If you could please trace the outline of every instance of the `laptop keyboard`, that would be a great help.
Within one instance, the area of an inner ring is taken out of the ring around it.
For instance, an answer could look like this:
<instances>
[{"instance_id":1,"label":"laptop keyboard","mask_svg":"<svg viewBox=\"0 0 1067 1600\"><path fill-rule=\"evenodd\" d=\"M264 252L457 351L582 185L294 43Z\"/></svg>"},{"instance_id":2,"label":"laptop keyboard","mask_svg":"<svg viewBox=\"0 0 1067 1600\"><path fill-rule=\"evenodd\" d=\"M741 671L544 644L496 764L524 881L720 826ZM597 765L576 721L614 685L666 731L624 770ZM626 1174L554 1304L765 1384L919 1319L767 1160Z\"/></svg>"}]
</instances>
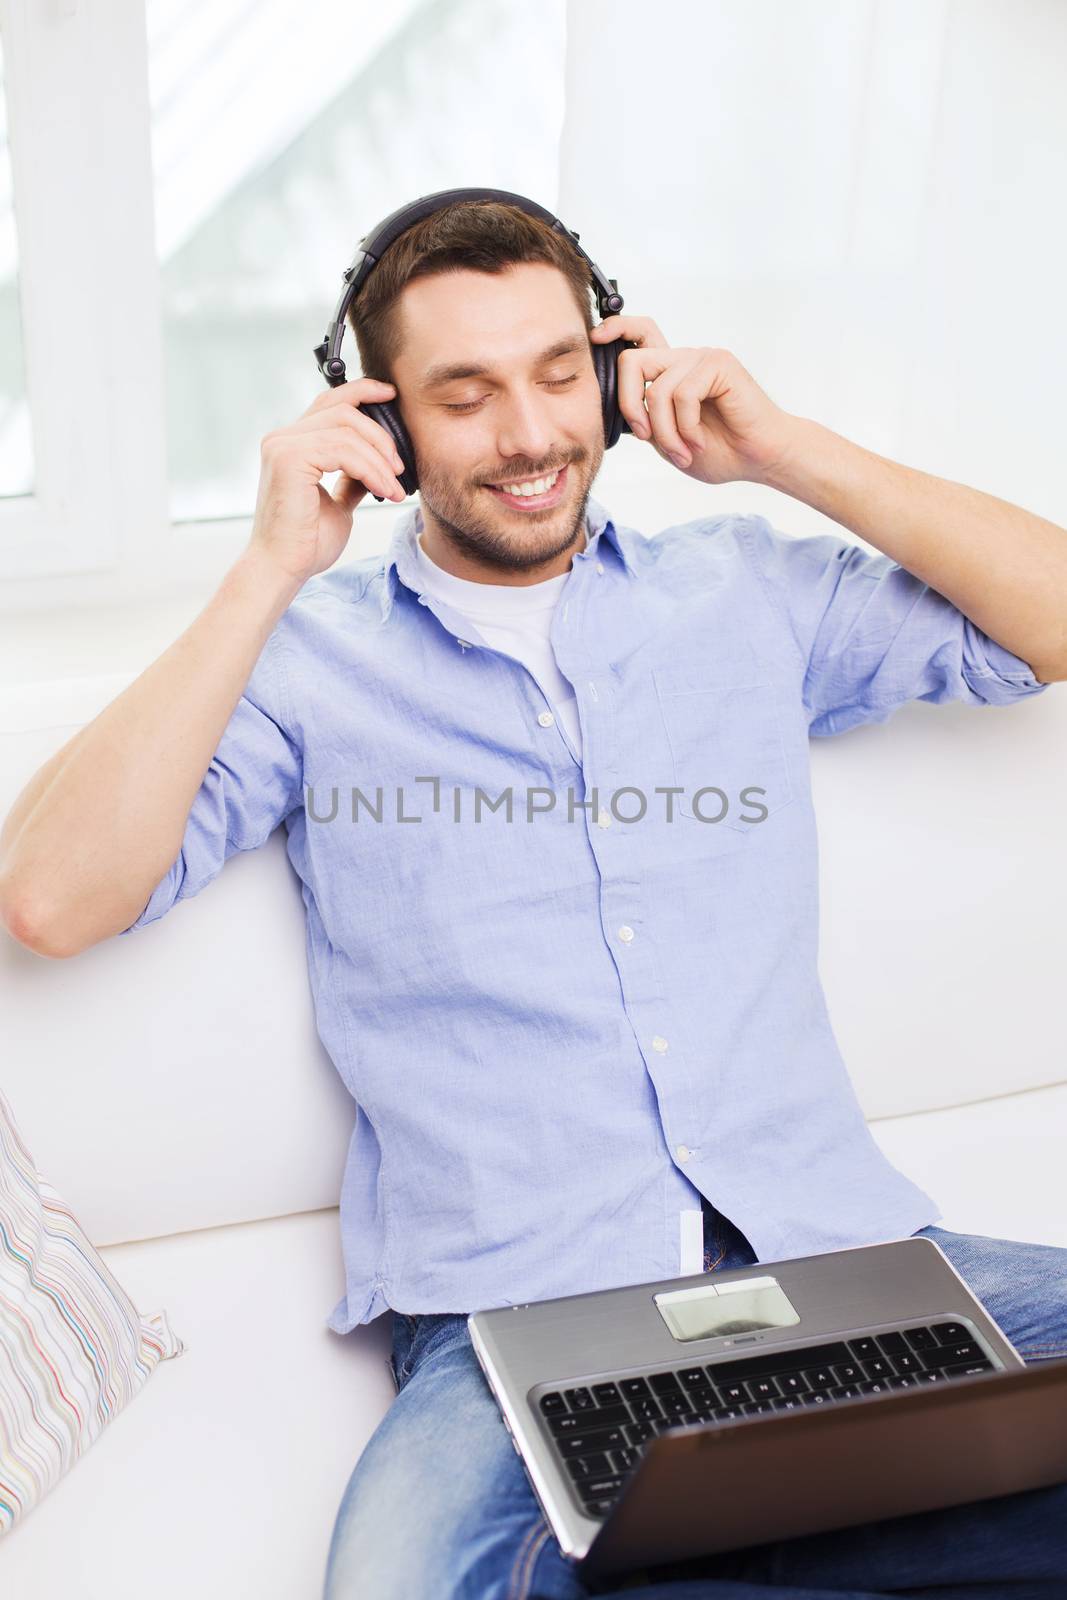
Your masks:
<instances>
[{"instance_id":1,"label":"laptop keyboard","mask_svg":"<svg viewBox=\"0 0 1067 1600\"><path fill-rule=\"evenodd\" d=\"M892 1332L703 1365L691 1364L543 1392L533 1401L586 1515L604 1517L650 1439L668 1430L696 1423L730 1423L754 1415L826 1405L994 1370L994 1364L962 1322L943 1321Z\"/></svg>"}]
</instances>

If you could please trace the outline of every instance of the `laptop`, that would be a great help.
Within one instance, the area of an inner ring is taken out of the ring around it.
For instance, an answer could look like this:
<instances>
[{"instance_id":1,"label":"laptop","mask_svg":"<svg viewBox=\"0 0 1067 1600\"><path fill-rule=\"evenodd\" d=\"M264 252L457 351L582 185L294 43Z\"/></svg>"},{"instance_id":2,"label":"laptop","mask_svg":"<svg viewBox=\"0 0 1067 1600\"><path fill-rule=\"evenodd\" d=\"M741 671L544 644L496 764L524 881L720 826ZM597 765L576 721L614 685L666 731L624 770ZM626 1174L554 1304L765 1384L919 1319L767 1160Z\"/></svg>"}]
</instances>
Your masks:
<instances>
[{"instance_id":1,"label":"laptop","mask_svg":"<svg viewBox=\"0 0 1067 1600\"><path fill-rule=\"evenodd\" d=\"M1027 1365L934 1239L913 1238L477 1312L467 1318L473 1346L544 1513L562 1549L591 1578L1067 1482L1067 1358Z\"/></svg>"}]
</instances>

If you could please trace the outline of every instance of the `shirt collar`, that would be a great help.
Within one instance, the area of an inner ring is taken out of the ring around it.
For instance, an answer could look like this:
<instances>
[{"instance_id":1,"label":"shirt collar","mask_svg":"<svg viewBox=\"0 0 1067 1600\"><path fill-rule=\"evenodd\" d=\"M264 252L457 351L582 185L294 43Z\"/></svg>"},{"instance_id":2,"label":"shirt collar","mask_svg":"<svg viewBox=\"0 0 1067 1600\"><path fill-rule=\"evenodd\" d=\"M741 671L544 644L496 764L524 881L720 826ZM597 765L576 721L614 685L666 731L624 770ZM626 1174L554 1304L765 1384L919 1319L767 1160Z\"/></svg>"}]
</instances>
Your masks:
<instances>
[{"instance_id":1,"label":"shirt collar","mask_svg":"<svg viewBox=\"0 0 1067 1600\"><path fill-rule=\"evenodd\" d=\"M416 595L420 592L416 544L424 525L420 504L416 502L401 513L393 532L381 569L381 591L380 600L382 619L388 618L394 601L398 580ZM587 547L574 559L584 559L594 554L602 537L618 555L628 576L637 577L636 565L620 539L616 528L602 504L589 496L586 509Z\"/></svg>"}]
</instances>

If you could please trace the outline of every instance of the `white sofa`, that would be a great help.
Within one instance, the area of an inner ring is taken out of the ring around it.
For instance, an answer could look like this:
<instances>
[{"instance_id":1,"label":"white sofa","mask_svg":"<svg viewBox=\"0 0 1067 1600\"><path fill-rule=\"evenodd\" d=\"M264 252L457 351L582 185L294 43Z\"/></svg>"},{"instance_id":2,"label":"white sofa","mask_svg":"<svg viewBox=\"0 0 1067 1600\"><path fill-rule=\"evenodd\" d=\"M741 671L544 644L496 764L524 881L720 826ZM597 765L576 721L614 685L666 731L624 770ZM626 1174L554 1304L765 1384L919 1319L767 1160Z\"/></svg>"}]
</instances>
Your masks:
<instances>
[{"instance_id":1,"label":"white sofa","mask_svg":"<svg viewBox=\"0 0 1067 1600\"><path fill-rule=\"evenodd\" d=\"M154 925L63 962L42 959L0 934L1 1084L40 1169L58 1188L143 1312L164 1306L187 1351L164 1365L51 1495L0 1544L0 1591L13 1600L141 1600L319 1599L332 1523L354 1461L392 1398L386 1317L341 1339L324 1325L343 1288L336 1203L354 1108L316 1035L306 972L302 901L278 831L260 851L233 858L213 886ZM1067 1196L1061 1175L1067 1120L1067 1009L1063 1001L1067 883L1067 693L1059 687L1011 708L905 706L889 723L812 746L823 894L822 974L837 1034L874 1133L889 1156L939 1200L943 1227L1067 1245ZM45 758L125 686L130 676L20 686L0 693L0 813Z\"/></svg>"}]
</instances>

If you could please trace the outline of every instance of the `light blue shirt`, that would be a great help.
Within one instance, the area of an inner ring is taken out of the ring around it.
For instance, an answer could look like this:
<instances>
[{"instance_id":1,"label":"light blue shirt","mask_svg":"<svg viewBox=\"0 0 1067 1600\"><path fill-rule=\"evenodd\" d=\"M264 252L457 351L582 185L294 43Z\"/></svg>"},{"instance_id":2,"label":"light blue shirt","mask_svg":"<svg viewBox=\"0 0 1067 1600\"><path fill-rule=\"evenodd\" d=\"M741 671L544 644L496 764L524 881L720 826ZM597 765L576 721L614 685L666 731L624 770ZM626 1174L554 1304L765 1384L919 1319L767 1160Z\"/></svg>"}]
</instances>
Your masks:
<instances>
[{"instance_id":1,"label":"light blue shirt","mask_svg":"<svg viewBox=\"0 0 1067 1600\"><path fill-rule=\"evenodd\" d=\"M587 548L574 558L550 625L556 664L575 689L583 742L580 760L534 675L443 602L421 594L414 545L423 523L417 503L399 518L388 555L337 567L308 581L273 629L192 806L181 853L128 933L206 888L234 851L258 847L281 822L306 905L309 970L321 1036L357 1107L339 1205L347 1291L327 1321L340 1334L384 1311L465 1311L698 1272L700 1195L732 1220L766 1261L905 1237L942 1217L935 1200L888 1162L869 1131L832 1031L817 969L817 860L807 741L882 720L908 699L1002 705L1046 688L1026 665L900 565L832 533L792 539L756 515L719 515L671 527L652 540L614 522L590 499Z\"/></svg>"}]
</instances>

